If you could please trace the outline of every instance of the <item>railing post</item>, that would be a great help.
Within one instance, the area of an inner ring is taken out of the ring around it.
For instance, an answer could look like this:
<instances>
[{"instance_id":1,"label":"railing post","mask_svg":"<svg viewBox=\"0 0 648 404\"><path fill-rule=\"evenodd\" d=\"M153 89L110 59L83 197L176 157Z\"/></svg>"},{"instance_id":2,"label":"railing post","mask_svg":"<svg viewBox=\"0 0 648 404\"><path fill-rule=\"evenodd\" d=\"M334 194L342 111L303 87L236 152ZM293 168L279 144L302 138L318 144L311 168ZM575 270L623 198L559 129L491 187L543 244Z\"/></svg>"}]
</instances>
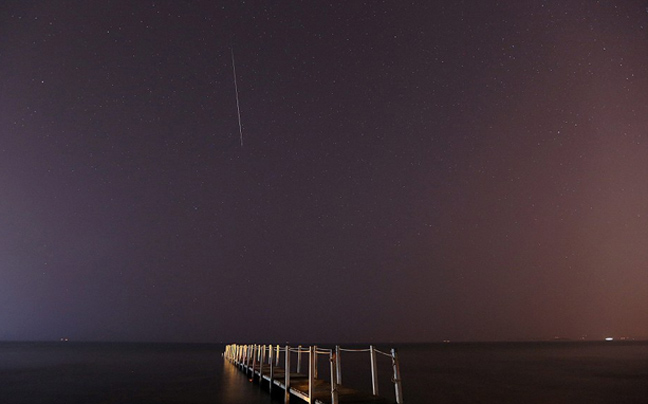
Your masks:
<instances>
[{"instance_id":1,"label":"railing post","mask_svg":"<svg viewBox=\"0 0 648 404\"><path fill-rule=\"evenodd\" d=\"M239 364L239 368L242 362L244 352L243 347L244 346L241 345L237 346L237 351L238 355L237 362Z\"/></svg>"},{"instance_id":2,"label":"railing post","mask_svg":"<svg viewBox=\"0 0 648 404\"><path fill-rule=\"evenodd\" d=\"M316 353L316 346L309 346L309 370L308 374L309 376L308 395L309 403L313 403L314 384L316 367L315 359L317 354Z\"/></svg>"},{"instance_id":3,"label":"railing post","mask_svg":"<svg viewBox=\"0 0 648 404\"><path fill-rule=\"evenodd\" d=\"M372 387L373 395L378 396L379 394L378 380L377 371L376 355L375 348L372 344L370 347L371 367L372 383Z\"/></svg>"},{"instance_id":4,"label":"railing post","mask_svg":"<svg viewBox=\"0 0 648 404\"><path fill-rule=\"evenodd\" d=\"M317 346L314 346L314 379L318 379L318 359Z\"/></svg>"},{"instance_id":5,"label":"railing post","mask_svg":"<svg viewBox=\"0 0 648 404\"><path fill-rule=\"evenodd\" d=\"M275 363L273 355L274 354L274 350L272 346L270 346L269 357L270 366L269 375L270 379L269 384L269 389L270 395L272 391L274 372L274 363Z\"/></svg>"},{"instance_id":6,"label":"railing post","mask_svg":"<svg viewBox=\"0 0 648 404\"><path fill-rule=\"evenodd\" d=\"M247 350L248 346L246 345L241 345L239 349L240 353L240 359L238 360L239 364L239 368L243 369L247 358Z\"/></svg>"},{"instance_id":7,"label":"railing post","mask_svg":"<svg viewBox=\"0 0 648 404\"><path fill-rule=\"evenodd\" d=\"M337 377L337 356L336 352L331 351L330 356L330 370L331 384L330 382L331 388L331 404L338 404Z\"/></svg>"},{"instance_id":8,"label":"railing post","mask_svg":"<svg viewBox=\"0 0 648 404\"><path fill-rule=\"evenodd\" d=\"M395 398L397 404L403 404L403 399L402 384L400 370L399 362L397 352L394 347L391 351L392 357L393 373L393 377L395 389Z\"/></svg>"},{"instance_id":9,"label":"railing post","mask_svg":"<svg viewBox=\"0 0 648 404\"><path fill-rule=\"evenodd\" d=\"M249 374L250 366L252 360L253 352L253 346L251 345L246 345L246 358L245 360L246 374Z\"/></svg>"},{"instance_id":10,"label":"railing post","mask_svg":"<svg viewBox=\"0 0 648 404\"><path fill-rule=\"evenodd\" d=\"M291 368L290 361L290 348L288 344L285 347L286 350L285 355L285 366L284 368L285 372L284 385L285 385L284 404L288 404L290 400L290 366Z\"/></svg>"},{"instance_id":11,"label":"railing post","mask_svg":"<svg viewBox=\"0 0 648 404\"><path fill-rule=\"evenodd\" d=\"M301 349L302 351L302 346L300 345L298 346L297 363L296 373L301 373L301 360L302 354Z\"/></svg>"},{"instance_id":12,"label":"railing post","mask_svg":"<svg viewBox=\"0 0 648 404\"><path fill-rule=\"evenodd\" d=\"M262 387L263 379L263 369L266 358L266 346L264 345L263 344L261 352L261 356L259 364L260 369L259 370L259 384L260 388Z\"/></svg>"},{"instance_id":13,"label":"railing post","mask_svg":"<svg viewBox=\"0 0 648 404\"><path fill-rule=\"evenodd\" d=\"M335 350L336 356L336 370L337 368L336 377L336 382L338 385L342 384L342 380L341 361L341 353L340 346L336 346Z\"/></svg>"},{"instance_id":14,"label":"railing post","mask_svg":"<svg viewBox=\"0 0 648 404\"><path fill-rule=\"evenodd\" d=\"M252 365L251 372L252 370L251 377L252 381L254 380L255 374L255 370L257 359L257 346L255 343L253 346Z\"/></svg>"},{"instance_id":15,"label":"railing post","mask_svg":"<svg viewBox=\"0 0 648 404\"><path fill-rule=\"evenodd\" d=\"M276 361L275 366L279 366L280 358L280 347L278 344L276 347Z\"/></svg>"}]
</instances>

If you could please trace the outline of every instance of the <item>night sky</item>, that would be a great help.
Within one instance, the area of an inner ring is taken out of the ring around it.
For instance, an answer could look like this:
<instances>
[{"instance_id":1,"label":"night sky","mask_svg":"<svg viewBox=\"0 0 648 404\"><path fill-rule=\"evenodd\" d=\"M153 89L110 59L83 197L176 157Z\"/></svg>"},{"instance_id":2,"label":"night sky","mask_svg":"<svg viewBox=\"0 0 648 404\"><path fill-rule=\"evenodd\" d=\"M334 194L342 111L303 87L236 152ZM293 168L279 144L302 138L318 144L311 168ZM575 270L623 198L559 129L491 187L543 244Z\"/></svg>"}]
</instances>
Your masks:
<instances>
[{"instance_id":1,"label":"night sky","mask_svg":"<svg viewBox=\"0 0 648 404\"><path fill-rule=\"evenodd\" d=\"M66 337L75 340L225 342L308 342L498 340L648 336L648 9L645 0L465 1L244 1L15 1L0 5L0 340L45 340ZM232 64L234 50L243 136L241 147Z\"/></svg>"}]
</instances>

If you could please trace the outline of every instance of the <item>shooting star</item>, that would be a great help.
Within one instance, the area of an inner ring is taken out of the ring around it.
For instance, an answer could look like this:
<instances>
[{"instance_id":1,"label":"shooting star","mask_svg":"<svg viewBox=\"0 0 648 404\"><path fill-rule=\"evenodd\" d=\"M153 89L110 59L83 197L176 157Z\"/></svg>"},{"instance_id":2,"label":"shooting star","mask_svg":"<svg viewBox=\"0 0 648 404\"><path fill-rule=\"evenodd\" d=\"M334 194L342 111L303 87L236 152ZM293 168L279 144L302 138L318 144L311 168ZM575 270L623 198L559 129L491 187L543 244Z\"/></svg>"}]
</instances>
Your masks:
<instances>
[{"instance_id":1,"label":"shooting star","mask_svg":"<svg viewBox=\"0 0 648 404\"><path fill-rule=\"evenodd\" d=\"M237 81L234 55L233 48L231 48L232 65L234 82L236 97L236 102L238 119L240 139L240 143L241 147L243 146L243 142L242 127L240 109L239 98L239 94L237 85Z\"/></svg>"}]
</instances>

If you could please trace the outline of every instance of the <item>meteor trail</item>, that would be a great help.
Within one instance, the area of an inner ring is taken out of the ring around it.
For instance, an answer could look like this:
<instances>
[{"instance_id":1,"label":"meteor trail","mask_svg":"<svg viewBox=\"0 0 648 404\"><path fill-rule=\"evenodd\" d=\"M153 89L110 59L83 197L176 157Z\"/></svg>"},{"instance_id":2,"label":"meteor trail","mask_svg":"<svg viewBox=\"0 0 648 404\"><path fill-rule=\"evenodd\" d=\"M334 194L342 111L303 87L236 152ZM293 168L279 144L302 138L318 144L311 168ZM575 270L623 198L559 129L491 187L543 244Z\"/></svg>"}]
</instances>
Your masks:
<instances>
[{"instance_id":1,"label":"meteor trail","mask_svg":"<svg viewBox=\"0 0 648 404\"><path fill-rule=\"evenodd\" d=\"M231 48L232 65L233 71L233 75L235 88L236 98L236 102L238 119L240 138L240 145L243 146L243 140L242 129L240 109L239 99L239 95L238 91L236 74L235 63L233 48Z\"/></svg>"}]
</instances>

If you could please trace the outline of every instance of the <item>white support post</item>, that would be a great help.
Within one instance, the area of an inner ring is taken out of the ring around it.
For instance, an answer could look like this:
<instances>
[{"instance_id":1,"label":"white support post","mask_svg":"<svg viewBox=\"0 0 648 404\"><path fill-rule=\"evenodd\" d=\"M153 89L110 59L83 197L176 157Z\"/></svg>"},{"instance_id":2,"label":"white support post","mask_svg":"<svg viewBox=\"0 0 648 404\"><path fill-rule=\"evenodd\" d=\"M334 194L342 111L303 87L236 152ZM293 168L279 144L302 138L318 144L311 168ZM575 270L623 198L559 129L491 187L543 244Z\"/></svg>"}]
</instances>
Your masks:
<instances>
[{"instance_id":1,"label":"white support post","mask_svg":"<svg viewBox=\"0 0 648 404\"><path fill-rule=\"evenodd\" d=\"M377 365L375 348L372 344L370 347L371 364L372 386L373 395L378 396L379 394L378 380L377 369Z\"/></svg>"},{"instance_id":2,"label":"white support post","mask_svg":"<svg viewBox=\"0 0 648 404\"><path fill-rule=\"evenodd\" d=\"M255 374L254 374L257 361L257 345L255 344L254 343L253 348L252 362L251 375L251 379L254 380Z\"/></svg>"},{"instance_id":3,"label":"white support post","mask_svg":"<svg viewBox=\"0 0 648 404\"><path fill-rule=\"evenodd\" d=\"M286 345L285 348L286 349L285 354L285 365L284 369L285 371L284 386L285 384L284 404L289 404L290 400L290 367L291 369L290 360L290 349L289 345Z\"/></svg>"},{"instance_id":4,"label":"white support post","mask_svg":"<svg viewBox=\"0 0 648 404\"><path fill-rule=\"evenodd\" d=\"M339 404L338 398L337 383L337 356L336 352L331 351L330 356L330 370L331 384L330 382L331 388L331 404Z\"/></svg>"},{"instance_id":5,"label":"white support post","mask_svg":"<svg viewBox=\"0 0 648 404\"><path fill-rule=\"evenodd\" d=\"M297 366L296 371L297 373L301 373L301 362L302 354L301 349L302 351L302 346L300 345L298 346L297 361Z\"/></svg>"},{"instance_id":6,"label":"white support post","mask_svg":"<svg viewBox=\"0 0 648 404\"><path fill-rule=\"evenodd\" d=\"M246 374L249 374L249 371L252 359L253 353L253 346L251 345L246 345L246 357L245 362L246 370Z\"/></svg>"},{"instance_id":7,"label":"white support post","mask_svg":"<svg viewBox=\"0 0 648 404\"><path fill-rule=\"evenodd\" d=\"M336 346L336 370L337 368L336 377L336 381L338 385L342 385L342 379L341 358L341 353L340 346Z\"/></svg>"},{"instance_id":8,"label":"white support post","mask_svg":"<svg viewBox=\"0 0 648 404\"><path fill-rule=\"evenodd\" d=\"M315 373L316 365L315 361L316 355L316 346L309 346L309 369L308 376L309 374L308 397L308 403L314 403L313 397L314 389Z\"/></svg>"},{"instance_id":9,"label":"white support post","mask_svg":"<svg viewBox=\"0 0 648 404\"><path fill-rule=\"evenodd\" d=\"M237 363L239 367L239 368L243 369L245 364L247 345L242 345L237 347L238 354L237 357Z\"/></svg>"},{"instance_id":10,"label":"white support post","mask_svg":"<svg viewBox=\"0 0 648 404\"><path fill-rule=\"evenodd\" d=\"M314 346L314 378L317 379L318 379L318 359L317 346Z\"/></svg>"},{"instance_id":11,"label":"white support post","mask_svg":"<svg viewBox=\"0 0 648 404\"><path fill-rule=\"evenodd\" d=\"M274 351L272 346L270 346L269 355L270 368L269 373L270 380L269 382L269 386L268 388L271 395L272 392L273 381L274 373L274 366L275 362L273 357Z\"/></svg>"},{"instance_id":12,"label":"white support post","mask_svg":"<svg viewBox=\"0 0 648 404\"><path fill-rule=\"evenodd\" d=\"M276 361L275 366L279 366L280 360L280 347L278 344L276 347Z\"/></svg>"},{"instance_id":13,"label":"white support post","mask_svg":"<svg viewBox=\"0 0 648 404\"><path fill-rule=\"evenodd\" d=\"M397 352L394 347L391 351L392 357L393 373L393 377L395 389L395 398L397 404L403 404L403 399L402 384L400 370L399 362Z\"/></svg>"},{"instance_id":14,"label":"white support post","mask_svg":"<svg viewBox=\"0 0 648 404\"><path fill-rule=\"evenodd\" d=\"M261 353L261 357L259 365L259 386L262 387L263 379L263 368L265 363L266 357L266 347L264 344L262 347Z\"/></svg>"}]
</instances>

